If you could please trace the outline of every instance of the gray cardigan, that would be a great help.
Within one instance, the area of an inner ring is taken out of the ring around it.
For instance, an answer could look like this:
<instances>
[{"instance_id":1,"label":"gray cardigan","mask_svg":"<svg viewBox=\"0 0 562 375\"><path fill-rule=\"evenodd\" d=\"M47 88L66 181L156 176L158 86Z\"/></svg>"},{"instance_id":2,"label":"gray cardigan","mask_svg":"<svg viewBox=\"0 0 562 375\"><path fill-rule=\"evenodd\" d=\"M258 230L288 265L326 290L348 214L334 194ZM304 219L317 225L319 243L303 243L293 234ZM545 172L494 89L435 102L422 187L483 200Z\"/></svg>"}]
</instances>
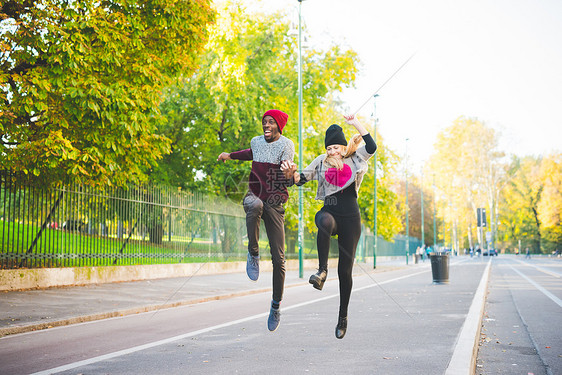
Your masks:
<instances>
[{"instance_id":1,"label":"gray cardigan","mask_svg":"<svg viewBox=\"0 0 562 375\"><path fill-rule=\"evenodd\" d=\"M325 197L332 195L348 187L354 182L356 191L358 191L364 175L368 169L368 161L374 154L370 154L366 151L365 146L361 146L354 154L349 157L343 159L344 165L343 170L337 170L329 167L324 164L326 154L321 155L316 158L302 171L301 180L304 176L305 181L300 181L298 185L304 184L306 182L312 180L318 180L318 187L315 200L324 200Z\"/></svg>"}]
</instances>

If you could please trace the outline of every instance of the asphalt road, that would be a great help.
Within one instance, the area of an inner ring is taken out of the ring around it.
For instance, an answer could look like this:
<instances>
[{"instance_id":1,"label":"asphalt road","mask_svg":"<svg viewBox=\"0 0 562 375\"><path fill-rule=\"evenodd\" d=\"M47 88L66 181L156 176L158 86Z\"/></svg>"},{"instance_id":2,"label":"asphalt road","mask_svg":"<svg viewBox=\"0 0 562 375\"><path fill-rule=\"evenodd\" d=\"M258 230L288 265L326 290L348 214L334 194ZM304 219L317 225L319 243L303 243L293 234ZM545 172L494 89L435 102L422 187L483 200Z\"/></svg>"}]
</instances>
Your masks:
<instances>
[{"instance_id":1,"label":"asphalt road","mask_svg":"<svg viewBox=\"0 0 562 375\"><path fill-rule=\"evenodd\" d=\"M217 374L230 373L257 374L327 374L342 373L365 374L444 374L450 366L451 359L458 350L461 333L469 320L479 286L486 275L489 258L458 257L451 260L449 284L433 285L429 262L381 273L365 272L354 277L354 291L351 299L348 332L342 341L333 337L339 303L337 280L328 281L321 292L306 284L296 284L286 290L282 306L282 319L280 328L271 334L266 327L270 298L269 291L114 318L7 336L0 339L0 373L5 374ZM554 323L560 319L562 290L560 271L562 262L548 259L524 261L501 256L492 259L477 368L477 374L562 374L561 361L562 338L560 324ZM365 265L356 265L357 272Z\"/></svg>"},{"instance_id":2,"label":"asphalt road","mask_svg":"<svg viewBox=\"0 0 562 375\"><path fill-rule=\"evenodd\" d=\"M544 258L506 257L501 255L494 259L488 288L489 292L486 303L479 351L477 361L477 374L532 374L536 375L549 374L562 374L562 261L558 258Z\"/></svg>"}]
</instances>

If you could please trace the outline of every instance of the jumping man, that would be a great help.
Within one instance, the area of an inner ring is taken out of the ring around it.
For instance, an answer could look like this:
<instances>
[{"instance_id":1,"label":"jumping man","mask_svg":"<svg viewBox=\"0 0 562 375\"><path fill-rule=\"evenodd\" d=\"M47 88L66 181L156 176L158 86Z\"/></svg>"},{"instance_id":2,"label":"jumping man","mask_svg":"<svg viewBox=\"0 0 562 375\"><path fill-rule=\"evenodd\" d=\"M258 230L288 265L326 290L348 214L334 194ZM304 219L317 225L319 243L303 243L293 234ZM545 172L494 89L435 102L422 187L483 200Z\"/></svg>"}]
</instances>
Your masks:
<instances>
[{"instance_id":1,"label":"jumping man","mask_svg":"<svg viewBox=\"0 0 562 375\"><path fill-rule=\"evenodd\" d=\"M258 245L260 222L263 219L268 237L273 266L273 295L270 312L268 319L268 329L273 332L278 328L280 321L280 304L283 294L285 275L285 261L284 248L285 244L284 217L285 211L283 205L288 199L287 186L293 182L286 179L280 168L282 161L292 161L294 156L294 143L281 134L287 122L288 115L280 110L273 109L265 112L262 118L263 135L252 138L249 149L228 153L224 152L219 155L218 161L235 160L252 160L252 167L249 179L249 190L243 201L243 206L246 213L246 221L248 238L247 275L252 281L257 281L259 274L259 249Z\"/></svg>"}]
</instances>

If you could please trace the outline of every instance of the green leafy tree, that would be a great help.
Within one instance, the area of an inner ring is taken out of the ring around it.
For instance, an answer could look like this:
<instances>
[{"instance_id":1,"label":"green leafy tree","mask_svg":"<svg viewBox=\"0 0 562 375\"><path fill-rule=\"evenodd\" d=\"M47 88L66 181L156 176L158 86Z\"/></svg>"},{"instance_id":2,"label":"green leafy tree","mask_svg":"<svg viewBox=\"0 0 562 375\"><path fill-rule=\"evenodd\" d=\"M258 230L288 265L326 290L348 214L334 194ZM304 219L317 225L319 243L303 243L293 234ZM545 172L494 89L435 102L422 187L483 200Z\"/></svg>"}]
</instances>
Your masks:
<instances>
[{"instance_id":1,"label":"green leafy tree","mask_svg":"<svg viewBox=\"0 0 562 375\"><path fill-rule=\"evenodd\" d=\"M171 139L171 154L165 156L151 175L152 179L187 188L225 196L240 202L247 189L247 182L251 163L232 161L225 163L217 163L217 156L223 151L228 152L248 148L253 137L262 134L261 117L267 109L278 108L288 113L290 119L282 134L294 141L298 154L298 123L297 39L290 35L290 23L284 14L249 14L238 2L225 2L218 11L219 17L210 30L209 42L200 60L200 69L193 74L185 76L183 82L170 88L161 107L166 120L159 125L159 133ZM303 167L324 151L324 131L331 123L342 123L342 110L336 94L354 83L358 60L355 52L334 45L325 50L310 48L303 51L304 116L303 121ZM296 188L290 188L290 202L286 206L287 252L294 250L298 218L298 194ZM322 204L314 200L316 186L314 182L304 186L305 227L311 233L315 231L314 215ZM397 228L390 204L387 212L379 213L385 235L391 237ZM372 191L372 176L364 181L365 191ZM382 186L381 195L394 199L391 192ZM366 219L372 223L372 209L365 208ZM380 168L386 168L388 158L380 158ZM366 201L372 207L372 194Z\"/></svg>"},{"instance_id":2,"label":"green leafy tree","mask_svg":"<svg viewBox=\"0 0 562 375\"><path fill-rule=\"evenodd\" d=\"M237 2L225 2L218 12L219 16L215 25L210 28L210 37L205 54L201 56L200 69L191 76L186 76L183 83L170 88L162 105L162 112L168 120L160 125L160 132L172 140L172 153L164 158L152 175L152 179L191 189L226 196L239 202L247 190L247 181L251 164L243 162L216 163L219 152L248 148L253 137L262 134L261 117L266 110L272 108L281 109L289 114L289 122L282 133L297 143L297 121L298 115L296 62L297 40L289 35L290 23L282 14L274 15L275 22L271 22L272 15L250 14ZM304 125L306 161L318 155L324 136L316 129L325 127L335 112L333 108L332 93L347 85L351 85L355 77L357 57L353 51L341 51L337 45L326 51L309 49L303 60L306 92ZM296 229L297 216L293 205L289 203L286 215L288 238L292 237L291 231ZM312 192L308 192L307 204L315 205ZM292 200L297 192L291 192Z\"/></svg>"},{"instance_id":3,"label":"green leafy tree","mask_svg":"<svg viewBox=\"0 0 562 375\"><path fill-rule=\"evenodd\" d=\"M160 132L172 139L172 153L164 158L152 175L153 179L209 192L228 195L240 193L239 182L250 171L248 163L216 164L216 158L220 152L248 148L252 138L262 133L261 117L268 108L279 108L289 114L289 121L283 133L297 143L297 128L298 108L297 104L296 39L289 35L290 23L281 15L248 14L239 3L225 2L220 10L216 25L210 28L210 38L205 54L201 57L199 70L192 75L186 75L184 82L171 88L166 94L161 110L168 120L160 125ZM324 126L323 110L331 93L351 84L355 78L357 58L353 51L342 51L336 46L326 52L309 49L303 59L306 116L304 120L305 127Z\"/></svg>"},{"instance_id":4,"label":"green leafy tree","mask_svg":"<svg viewBox=\"0 0 562 375\"><path fill-rule=\"evenodd\" d=\"M542 182L544 187L542 192L541 199L538 205L539 215L539 219L543 226L544 251L551 252L557 250L562 252L562 153L558 153L545 156L542 160L540 173Z\"/></svg>"},{"instance_id":5,"label":"green leafy tree","mask_svg":"<svg viewBox=\"0 0 562 375\"><path fill-rule=\"evenodd\" d=\"M503 195L503 201L501 213L502 224L507 228L503 230L507 232L504 241L509 246L518 246L518 240L522 241L522 248L529 247L534 252L540 252L541 236L541 224L539 218L538 207L543 189L543 186L540 180L540 159L530 156L521 158L514 156L508 170L509 181L504 190Z\"/></svg>"},{"instance_id":6,"label":"green leafy tree","mask_svg":"<svg viewBox=\"0 0 562 375\"><path fill-rule=\"evenodd\" d=\"M433 194L431 190L427 188L431 182L420 180L418 176L413 175L408 177L408 195L409 217L409 235L413 237L421 239L422 224L421 215L422 203L421 205L422 194L421 189L423 189L423 205L424 219L423 223L424 241L426 245L433 246L434 242L433 219ZM396 189L399 197L405 197L405 181L400 181ZM405 199L399 199L400 204L395 206L397 210L400 210L401 215L405 215ZM401 229L406 229L402 224ZM405 217L401 222L405 223ZM420 184L426 185L423 188Z\"/></svg>"},{"instance_id":7,"label":"green leafy tree","mask_svg":"<svg viewBox=\"0 0 562 375\"><path fill-rule=\"evenodd\" d=\"M390 241L403 229L404 225L401 219L401 212L398 204L399 200L399 196L393 187L396 179L396 171L399 161L399 159L393 151L387 148L381 135L377 133L377 235L382 236L385 240ZM373 226L374 206L374 163L372 158L369 162L369 171L365 176L359 191L358 202L360 209L362 220L365 226L372 231Z\"/></svg>"},{"instance_id":8,"label":"green leafy tree","mask_svg":"<svg viewBox=\"0 0 562 375\"><path fill-rule=\"evenodd\" d=\"M165 136L155 133L155 124L161 122L159 106L163 89L171 84L178 76L195 70L197 57L207 40L207 27L214 17L209 0L182 1L172 0L89 0L75 1L53 0L8 0L2 2L0 10L0 163L3 167L36 175L54 181L72 177L94 184L119 184L142 179L148 168L169 151L169 142Z\"/></svg>"},{"instance_id":9,"label":"green leafy tree","mask_svg":"<svg viewBox=\"0 0 562 375\"><path fill-rule=\"evenodd\" d=\"M523 249L529 247L533 252L544 253L562 249L562 226L561 222L562 208L562 161L559 153L540 157L514 157L508 170L509 180L501 196L502 201L500 215L501 239L505 247L519 248L519 240Z\"/></svg>"}]
</instances>

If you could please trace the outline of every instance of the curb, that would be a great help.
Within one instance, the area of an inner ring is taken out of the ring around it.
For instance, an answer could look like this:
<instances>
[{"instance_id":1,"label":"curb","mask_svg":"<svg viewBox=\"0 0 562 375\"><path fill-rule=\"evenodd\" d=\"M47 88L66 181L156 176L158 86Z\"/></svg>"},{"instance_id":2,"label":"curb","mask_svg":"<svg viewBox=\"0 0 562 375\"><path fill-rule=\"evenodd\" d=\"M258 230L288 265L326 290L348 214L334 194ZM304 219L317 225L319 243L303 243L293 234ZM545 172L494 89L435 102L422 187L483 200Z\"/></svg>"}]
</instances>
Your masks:
<instances>
[{"instance_id":1,"label":"curb","mask_svg":"<svg viewBox=\"0 0 562 375\"><path fill-rule=\"evenodd\" d=\"M451 358L444 375L471 375L475 373L479 341L482 325L482 321L487 293L492 260L490 259L484 272L468 312L467 317L462 327Z\"/></svg>"},{"instance_id":2,"label":"curb","mask_svg":"<svg viewBox=\"0 0 562 375\"><path fill-rule=\"evenodd\" d=\"M0 328L0 338L5 336L24 333L69 325L125 316L183 306L190 305L212 301L263 293L271 291L271 288L256 289L238 292L228 294L211 296L165 304L143 306L95 314L73 317L54 321L4 328ZM285 288L289 288L309 284L307 282L286 285Z\"/></svg>"}]
</instances>

